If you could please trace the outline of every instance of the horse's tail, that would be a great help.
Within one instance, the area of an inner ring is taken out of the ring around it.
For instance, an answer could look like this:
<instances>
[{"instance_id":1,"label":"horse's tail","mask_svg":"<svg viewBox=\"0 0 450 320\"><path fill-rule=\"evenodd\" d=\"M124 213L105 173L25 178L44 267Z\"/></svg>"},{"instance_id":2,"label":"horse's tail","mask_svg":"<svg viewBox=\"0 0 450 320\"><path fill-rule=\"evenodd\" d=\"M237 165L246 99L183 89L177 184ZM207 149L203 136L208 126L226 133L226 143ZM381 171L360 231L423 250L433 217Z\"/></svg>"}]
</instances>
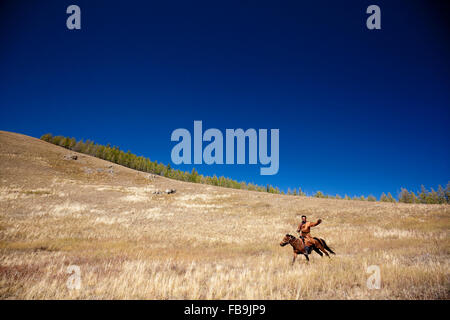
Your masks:
<instances>
[{"instance_id":1,"label":"horse's tail","mask_svg":"<svg viewBox=\"0 0 450 320\"><path fill-rule=\"evenodd\" d=\"M331 254L335 254L335 253L326 243L324 239L320 238L314 238L322 244L324 248L330 252Z\"/></svg>"}]
</instances>

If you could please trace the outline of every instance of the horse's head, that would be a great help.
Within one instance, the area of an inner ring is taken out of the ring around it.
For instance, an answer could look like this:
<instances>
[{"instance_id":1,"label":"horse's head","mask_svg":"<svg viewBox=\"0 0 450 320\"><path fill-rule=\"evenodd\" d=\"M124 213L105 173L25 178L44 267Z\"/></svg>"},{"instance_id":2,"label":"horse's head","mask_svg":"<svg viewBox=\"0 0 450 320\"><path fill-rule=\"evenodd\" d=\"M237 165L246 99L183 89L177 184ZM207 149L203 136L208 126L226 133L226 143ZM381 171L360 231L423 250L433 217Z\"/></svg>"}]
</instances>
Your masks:
<instances>
[{"instance_id":1,"label":"horse's head","mask_svg":"<svg viewBox=\"0 0 450 320\"><path fill-rule=\"evenodd\" d=\"M288 244L294 239L295 239L295 237L289 234L286 234L283 239L280 243L280 246L284 247L284 246Z\"/></svg>"}]
</instances>

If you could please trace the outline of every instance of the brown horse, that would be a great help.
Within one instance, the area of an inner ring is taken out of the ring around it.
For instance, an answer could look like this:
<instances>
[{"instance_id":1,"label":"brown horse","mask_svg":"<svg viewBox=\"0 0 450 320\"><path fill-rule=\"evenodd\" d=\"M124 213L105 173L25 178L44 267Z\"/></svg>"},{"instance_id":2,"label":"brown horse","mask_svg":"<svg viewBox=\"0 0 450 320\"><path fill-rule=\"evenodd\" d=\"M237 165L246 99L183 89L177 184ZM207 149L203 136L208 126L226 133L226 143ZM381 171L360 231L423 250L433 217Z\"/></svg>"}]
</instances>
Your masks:
<instances>
[{"instance_id":1,"label":"brown horse","mask_svg":"<svg viewBox=\"0 0 450 320\"><path fill-rule=\"evenodd\" d=\"M293 248L293 254L294 254L292 263L293 265L298 254L303 254L308 262L309 258L308 256L310 252L306 252L304 240L296 238L294 235L286 234L280 244L280 246L284 246L290 244ZM328 246L324 239L314 238L316 241L312 248L314 251L322 257L323 256L322 252L330 258L330 257L326 250L333 254L336 254Z\"/></svg>"}]
</instances>

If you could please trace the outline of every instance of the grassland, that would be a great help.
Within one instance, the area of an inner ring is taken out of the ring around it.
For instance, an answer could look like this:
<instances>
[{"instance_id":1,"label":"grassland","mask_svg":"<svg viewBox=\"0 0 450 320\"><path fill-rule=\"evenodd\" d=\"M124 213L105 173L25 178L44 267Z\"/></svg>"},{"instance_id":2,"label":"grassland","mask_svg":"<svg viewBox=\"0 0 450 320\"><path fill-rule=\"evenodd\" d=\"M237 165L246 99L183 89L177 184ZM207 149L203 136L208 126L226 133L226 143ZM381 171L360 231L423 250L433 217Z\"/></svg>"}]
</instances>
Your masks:
<instances>
[{"instance_id":1,"label":"grassland","mask_svg":"<svg viewBox=\"0 0 450 320\"><path fill-rule=\"evenodd\" d=\"M104 169L110 169L111 163L78 153L78 160L64 160L67 150L31 137L0 131L0 299L449 299L450 291L450 206L369 202L296 197L237 190L183 182L152 176L113 164L113 174ZM285 233L293 233L302 214L313 220L322 217L323 223L312 231L316 235L325 238L338 254L329 259L313 254L309 263L300 256L295 265L291 265L291 248L278 246ZM370 275L366 272L369 265L379 265L381 273L381 289L368 289L366 282ZM69 289L67 267L71 265L79 266L81 274L81 289ZM176 188L176 194L153 194L168 188Z\"/></svg>"}]
</instances>

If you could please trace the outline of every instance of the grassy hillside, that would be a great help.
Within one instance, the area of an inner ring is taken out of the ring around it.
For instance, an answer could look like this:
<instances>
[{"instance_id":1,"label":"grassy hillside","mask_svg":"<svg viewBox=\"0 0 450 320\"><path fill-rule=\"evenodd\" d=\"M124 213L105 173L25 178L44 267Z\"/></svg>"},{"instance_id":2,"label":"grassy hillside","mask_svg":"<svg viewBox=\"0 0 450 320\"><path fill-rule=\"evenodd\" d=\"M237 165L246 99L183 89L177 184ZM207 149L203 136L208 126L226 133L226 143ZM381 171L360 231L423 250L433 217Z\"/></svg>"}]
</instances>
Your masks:
<instances>
[{"instance_id":1,"label":"grassy hillside","mask_svg":"<svg viewBox=\"0 0 450 320\"><path fill-rule=\"evenodd\" d=\"M65 160L64 156L73 152L37 139L18 134L0 131L0 298L44 299L48 298L115 299L381 299L389 298L416 299L450 298L450 237L450 206L339 200L288 196L225 188L179 181L132 170L88 155L78 154L77 160ZM279 244L285 233L294 233L302 214L313 220L321 217L324 223L312 230L313 235L325 238L338 254L330 259L320 257L314 253L309 264L301 257L291 266L292 251L290 247L281 248ZM381 289L369 290L366 285L369 265L378 265L381 271ZM70 276L66 271L69 265L79 266L81 274L81 289L68 289L66 284ZM174 194L156 193L169 188L178 190Z\"/></svg>"}]
</instances>

